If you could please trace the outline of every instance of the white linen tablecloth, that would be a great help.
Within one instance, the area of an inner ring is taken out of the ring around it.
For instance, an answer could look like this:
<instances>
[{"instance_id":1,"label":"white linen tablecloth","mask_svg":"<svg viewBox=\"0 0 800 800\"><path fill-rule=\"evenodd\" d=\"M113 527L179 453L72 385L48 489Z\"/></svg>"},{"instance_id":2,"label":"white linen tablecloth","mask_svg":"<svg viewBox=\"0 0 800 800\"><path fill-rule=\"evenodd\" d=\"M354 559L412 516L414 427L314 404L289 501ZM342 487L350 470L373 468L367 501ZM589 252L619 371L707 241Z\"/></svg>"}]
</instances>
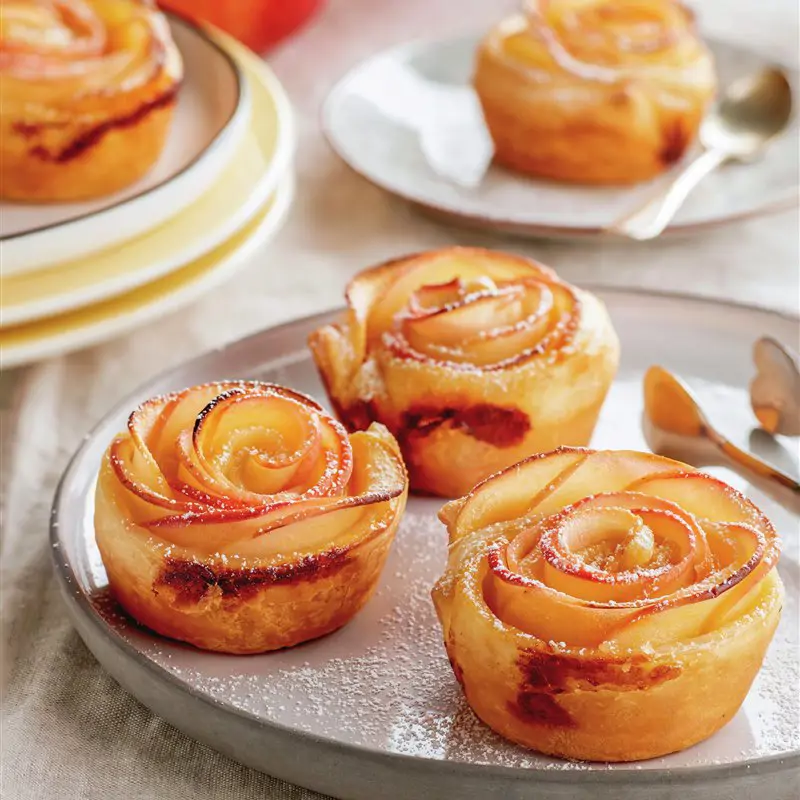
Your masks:
<instances>
[{"instance_id":1,"label":"white linen tablecloth","mask_svg":"<svg viewBox=\"0 0 800 800\"><path fill-rule=\"evenodd\" d=\"M318 106L333 82L350 66L380 48L412 38L480 30L517 3L507 0L331 0L320 18L268 59L291 95L298 115L297 197L286 228L236 279L192 307L106 345L0 376L2 448L2 538L0 542L0 684L2 699L0 796L9 800L122 797L179 800L270 798L305 800L320 796L250 770L194 742L156 717L116 685L91 656L69 624L52 575L47 540L48 513L57 479L84 434L112 405L147 378L202 351L260 329L340 303L345 282L356 270L403 252L457 243L498 246L536 255L576 283L588 281L695 292L797 311L800 292L797 211L737 224L690 238L672 239L646 246L523 242L466 232L432 223L355 175L331 153L318 130ZM798 59L798 9L795 0L707 0L698 4L704 29L793 63Z\"/></svg>"}]
</instances>

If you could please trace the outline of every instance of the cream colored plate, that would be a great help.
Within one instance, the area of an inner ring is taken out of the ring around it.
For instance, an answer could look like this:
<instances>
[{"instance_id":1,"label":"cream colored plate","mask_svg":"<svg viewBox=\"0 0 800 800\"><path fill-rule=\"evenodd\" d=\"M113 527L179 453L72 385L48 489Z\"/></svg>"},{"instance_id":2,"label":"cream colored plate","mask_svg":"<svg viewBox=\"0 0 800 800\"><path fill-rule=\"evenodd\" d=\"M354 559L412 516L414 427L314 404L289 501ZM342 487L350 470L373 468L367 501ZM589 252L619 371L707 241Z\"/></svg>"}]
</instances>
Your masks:
<instances>
[{"instance_id":1,"label":"cream colored plate","mask_svg":"<svg viewBox=\"0 0 800 800\"><path fill-rule=\"evenodd\" d=\"M172 126L161 158L144 178L119 193L88 202L47 204L0 203L0 243L3 276L18 274L84 256L129 239L164 222L184 209L211 185L235 153L246 130L250 111L249 93L238 66L220 45L215 36L178 17L169 17L172 33L184 59L185 77L179 94Z\"/></svg>"},{"instance_id":2,"label":"cream colored plate","mask_svg":"<svg viewBox=\"0 0 800 800\"><path fill-rule=\"evenodd\" d=\"M88 307L41 321L0 330L0 370L62 354L101 342L131 330L188 304L224 281L245 264L254 251L278 231L291 204L294 185L293 175L286 175L276 193L246 226L225 243L182 268L136 290Z\"/></svg>"},{"instance_id":3,"label":"cream colored plate","mask_svg":"<svg viewBox=\"0 0 800 800\"><path fill-rule=\"evenodd\" d=\"M167 224L124 244L81 259L34 271L0 277L0 329L66 312L129 291L179 268L224 242L257 214L286 173L291 160L294 138L292 111L283 89L265 63L241 46L224 37L224 45L242 69L252 102L251 120L233 158L217 181L201 197Z\"/></svg>"},{"instance_id":4,"label":"cream colored plate","mask_svg":"<svg viewBox=\"0 0 800 800\"><path fill-rule=\"evenodd\" d=\"M211 380L246 378L280 382L324 401L326 396L305 344L308 332L333 318L328 313L261 332L170 370L118 405L86 439L67 470L54 503L51 538L54 563L71 618L90 649L117 680L157 714L194 737L251 766L325 793L351 800L727 800L752 796L767 800L794 800L800 774L800 655L798 619L800 575L798 523L738 481L772 517L786 544L779 569L788 592L783 617L760 673L741 710L727 726L706 741L683 752L641 763L609 765L568 762L542 756L505 741L479 722L466 703L445 654L429 591L446 564L446 532L435 516L441 500L412 496L374 598L348 626L326 637L285 651L246 657L203 652L156 635L132 623L108 595L106 575L93 536L93 492L100 456L136 404L153 395ZM755 309L690 298L603 289L597 292L606 303L622 342L621 367L602 412L593 444L600 447L645 449L639 425L642 408L642 375L649 365L660 362L688 379L713 418L741 445L754 425L745 387L752 374L750 352L753 340L766 333L786 342L796 341L799 320ZM761 454L791 469L792 443L775 443Z\"/></svg>"},{"instance_id":5,"label":"cream colored plate","mask_svg":"<svg viewBox=\"0 0 800 800\"><path fill-rule=\"evenodd\" d=\"M469 83L478 38L470 36L453 39L405 44L372 57L346 75L332 90L323 107L323 129L334 150L356 171L375 184L448 221L503 232L542 237L570 238L601 234L603 229L626 213L638 207L653 190L651 182L628 188L581 186L534 179L492 165L478 186L462 185L442 175L469 176L485 152L485 128ZM704 180L681 208L667 232L686 232L790 207L798 203L798 118L789 132L771 145L764 158L751 164L729 164ZM723 87L739 76L764 66L765 59L736 45L710 40ZM792 71L793 84L798 87L798 74ZM438 173L430 163L440 164Z\"/></svg>"}]
</instances>

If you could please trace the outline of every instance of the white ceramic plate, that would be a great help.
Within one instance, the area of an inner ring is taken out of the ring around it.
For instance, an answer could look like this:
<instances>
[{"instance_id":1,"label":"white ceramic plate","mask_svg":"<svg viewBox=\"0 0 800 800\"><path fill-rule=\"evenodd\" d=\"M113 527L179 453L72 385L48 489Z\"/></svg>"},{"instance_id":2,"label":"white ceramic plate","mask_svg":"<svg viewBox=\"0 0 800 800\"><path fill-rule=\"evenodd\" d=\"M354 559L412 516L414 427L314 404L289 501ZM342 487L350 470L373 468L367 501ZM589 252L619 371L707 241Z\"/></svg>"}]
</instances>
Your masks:
<instances>
[{"instance_id":1,"label":"white ceramic plate","mask_svg":"<svg viewBox=\"0 0 800 800\"><path fill-rule=\"evenodd\" d=\"M429 593L445 562L447 535L435 515L442 501L412 497L375 597L350 625L328 637L288 650L248 658L206 653L157 636L133 624L108 595L106 576L94 541L92 492L102 452L137 403L155 394L222 377L273 380L324 399L324 393L305 346L307 333L330 318L329 313L265 331L184 365L147 384L112 411L88 437L66 471L54 503L51 533L56 570L72 619L88 646L116 679L156 713L194 737L247 764L290 781L349 800L558 800L672 800L676 797L709 800L745 797L754 786L763 799L792 798L800 775L798 604L798 521L772 514L787 543L780 568L788 593L783 618L761 672L741 711L721 732L691 750L647 762L611 766L560 761L531 753L498 737L476 719L466 704L445 656ZM639 425L642 371L657 361L688 377L723 429L745 435L753 423L744 388L751 376L750 351L753 340L763 334L794 342L799 321L759 310L673 296L601 290L622 340L622 367L601 416L595 446L643 449Z\"/></svg>"},{"instance_id":2,"label":"white ceramic plate","mask_svg":"<svg viewBox=\"0 0 800 800\"><path fill-rule=\"evenodd\" d=\"M441 175L470 174L489 140L473 92L468 87L478 37L471 37L403 45L374 56L351 71L332 90L323 107L322 124L330 145L355 171L382 188L452 222L522 235L564 237L593 235L639 205L653 190L653 182L626 188L579 186L529 178L492 165L477 187L462 185ZM792 129L770 147L764 159L750 164L726 166L704 180L681 209L667 231L688 231L790 207L798 203L798 124L796 116ZM764 59L738 46L710 40L722 86L764 65ZM433 170L431 163L444 163L448 170ZM800 86L796 72L792 74L794 86Z\"/></svg>"},{"instance_id":3,"label":"white ceramic plate","mask_svg":"<svg viewBox=\"0 0 800 800\"><path fill-rule=\"evenodd\" d=\"M168 139L159 161L144 178L119 193L87 202L47 204L0 203L0 248L2 252L2 274L7 276L78 258L129 239L164 222L188 206L211 185L234 154L247 127L250 108L249 92L237 64L209 33L178 17L170 16L172 35L182 54L185 73Z\"/></svg>"},{"instance_id":4,"label":"white ceramic plate","mask_svg":"<svg viewBox=\"0 0 800 800\"><path fill-rule=\"evenodd\" d=\"M252 254L279 230L290 207L294 189L294 175L285 175L275 195L257 212L252 220L226 242L176 271L136 290L78 310L25 325L0 330L0 369L5 369L59 355L96 344L127 332L183 307L220 284L245 265Z\"/></svg>"},{"instance_id":5,"label":"white ceramic plate","mask_svg":"<svg viewBox=\"0 0 800 800\"><path fill-rule=\"evenodd\" d=\"M81 259L30 272L0 277L0 330L76 309L137 288L185 265L216 247L229 238L256 215L289 169L293 151L294 129L291 106L280 84L263 61L242 47L225 41L242 70L252 99L252 110L248 127L237 146L232 160L214 184L202 196L168 223L123 244Z\"/></svg>"}]
</instances>

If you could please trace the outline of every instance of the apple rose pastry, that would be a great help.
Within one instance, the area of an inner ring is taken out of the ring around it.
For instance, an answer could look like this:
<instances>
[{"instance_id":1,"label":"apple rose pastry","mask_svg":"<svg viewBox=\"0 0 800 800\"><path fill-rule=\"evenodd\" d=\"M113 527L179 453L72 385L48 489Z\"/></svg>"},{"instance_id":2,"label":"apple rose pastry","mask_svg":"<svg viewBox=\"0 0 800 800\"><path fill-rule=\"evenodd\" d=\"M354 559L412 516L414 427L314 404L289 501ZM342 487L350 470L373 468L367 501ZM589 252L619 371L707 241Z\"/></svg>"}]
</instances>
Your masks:
<instances>
[{"instance_id":1,"label":"apple rose pastry","mask_svg":"<svg viewBox=\"0 0 800 800\"><path fill-rule=\"evenodd\" d=\"M3 0L0 16L0 197L34 202L79 200L112 193L136 181L154 164L162 149L172 117L175 97L182 75L182 62L165 19L148 0Z\"/></svg>"},{"instance_id":2,"label":"apple rose pastry","mask_svg":"<svg viewBox=\"0 0 800 800\"><path fill-rule=\"evenodd\" d=\"M383 422L399 440L414 489L449 497L459 496L492 473L531 454L563 445L587 445L618 364L619 343L600 300L558 279L553 271L529 259L489 250L454 248L407 257L367 270L356 277L346 290L349 309L342 321L314 332L309 343L337 413L350 429L362 429L375 420Z\"/></svg>"},{"instance_id":3,"label":"apple rose pastry","mask_svg":"<svg viewBox=\"0 0 800 800\"><path fill-rule=\"evenodd\" d=\"M741 704L761 664L781 613L783 588L775 568L780 548L773 526L753 504L729 486L680 462L644 453L563 448L531 458L485 481L464 498L445 505L440 514L450 533L450 555L446 572L432 592L451 665L475 713L498 733L525 746L552 755L576 759L622 761L645 759L684 749L710 736L732 717Z\"/></svg>"},{"instance_id":4,"label":"apple rose pastry","mask_svg":"<svg viewBox=\"0 0 800 800\"><path fill-rule=\"evenodd\" d=\"M327 634L347 623L372 595L407 500L407 478L396 442L380 424L349 437L341 426L308 397L275 385L259 383L214 383L149 400L131 414L127 432L114 439L104 457L97 486L95 517L96 539L113 593L136 620L164 635L207 649L235 653L252 653L287 647Z\"/></svg>"},{"instance_id":5,"label":"apple rose pastry","mask_svg":"<svg viewBox=\"0 0 800 800\"><path fill-rule=\"evenodd\" d=\"M474 82L499 163L525 173L560 180L597 184L632 183L654 177L679 159L695 137L705 111L714 94L716 81L712 57L696 32L692 12L673 0L528 0L524 12L509 18L492 31L479 47Z\"/></svg>"}]
</instances>

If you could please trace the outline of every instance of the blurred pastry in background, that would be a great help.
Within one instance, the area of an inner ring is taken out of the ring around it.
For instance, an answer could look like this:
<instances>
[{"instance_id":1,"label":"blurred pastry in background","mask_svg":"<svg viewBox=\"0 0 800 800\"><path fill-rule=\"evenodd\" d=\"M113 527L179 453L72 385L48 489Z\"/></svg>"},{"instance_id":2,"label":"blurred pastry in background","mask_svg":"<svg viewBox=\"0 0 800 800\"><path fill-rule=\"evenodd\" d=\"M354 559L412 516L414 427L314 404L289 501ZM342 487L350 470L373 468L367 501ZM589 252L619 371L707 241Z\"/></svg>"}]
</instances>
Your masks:
<instances>
[{"instance_id":1,"label":"blurred pastry in background","mask_svg":"<svg viewBox=\"0 0 800 800\"><path fill-rule=\"evenodd\" d=\"M695 138L705 112L715 93L716 79L712 56L696 31L692 12L674 0L528 0L522 12L503 21L485 37L478 51L474 81L499 164L531 175L566 181L596 184L627 184L651 179L679 160Z\"/></svg>"},{"instance_id":2,"label":"blurred pastry in background","mask_svg":"<svg viewBox=\"0 0 800 800\"><path fill-rule=\"evenodd\" d=\"M83 200L113 193L137 181L155 164L164 146L182 76L182 58L172 39L167 20L149 0L66 0L57 3L40 0L4 0L0 22L0 195L5 199L39 202Z\"/></svg>"}]
</instances>

